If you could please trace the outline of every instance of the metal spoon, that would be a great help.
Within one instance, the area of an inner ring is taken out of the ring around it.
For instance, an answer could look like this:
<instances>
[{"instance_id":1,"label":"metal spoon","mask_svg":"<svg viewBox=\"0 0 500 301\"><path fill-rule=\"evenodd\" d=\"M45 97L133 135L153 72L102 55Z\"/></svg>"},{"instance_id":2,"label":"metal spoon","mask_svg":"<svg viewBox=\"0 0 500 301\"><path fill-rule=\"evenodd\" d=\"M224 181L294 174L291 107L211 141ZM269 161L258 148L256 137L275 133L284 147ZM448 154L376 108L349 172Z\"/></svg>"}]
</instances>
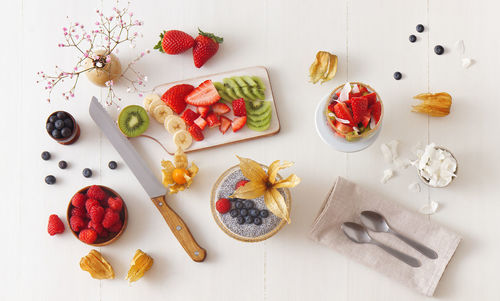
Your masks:
<instances>
[{"instance_id":1,"label":"metal spoon","mask_svg":"<svg viewBox=\"0 0 500 301\"><path fill-rule=\"evenodd\" d=\"M381 232L390 233L394 235L430 259L437 259L438 255L435 251L397 232L390 227L387 222L385 218L380 214L376 212L372 211L362 211L361 214L361 220L364 226L371 230L375 232Z\"/></svg>"},{"instance_id":2,"label":"metal spoon","mask_svg":"<svg viewBox=\"0 0 500 301\"><path fill-rule=\"evenodd\" d=\"M379 247L388 253L392 255L400 260L413 267L420 267L421 265L420 261L415 258L405 254L397 250L383 244L373 239L369 234L365 227L359 224L350 222L346 222L341 225L341 228L347 237L352 241L356 243L370 243L375 245Z\"/></svg>"}]
</instances>

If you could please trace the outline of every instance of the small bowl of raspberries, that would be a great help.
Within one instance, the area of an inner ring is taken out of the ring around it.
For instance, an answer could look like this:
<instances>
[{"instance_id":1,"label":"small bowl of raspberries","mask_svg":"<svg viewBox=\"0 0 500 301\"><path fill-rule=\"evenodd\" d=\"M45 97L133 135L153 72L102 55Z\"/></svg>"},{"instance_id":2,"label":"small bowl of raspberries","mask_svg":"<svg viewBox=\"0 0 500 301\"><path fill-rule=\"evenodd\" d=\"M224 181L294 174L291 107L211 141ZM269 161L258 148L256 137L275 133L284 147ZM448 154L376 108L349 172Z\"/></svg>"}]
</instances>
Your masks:
<instances>
[{"instance_id":1,"label":"small bowl of raspberries","mask_svg":"<svg viewBox=\"0 0 500 301\"><path fill-rule=\"evenodd\" d=\"M93 185L80 189L71 199L67 211L67 220L70 228L73 233L80 241L93 246L102 246L110 244L118 239L124 231L126 227L128 214L126 206L121 197L113 190L105 186L97 185Z\"/></svg>"}]
</instances>

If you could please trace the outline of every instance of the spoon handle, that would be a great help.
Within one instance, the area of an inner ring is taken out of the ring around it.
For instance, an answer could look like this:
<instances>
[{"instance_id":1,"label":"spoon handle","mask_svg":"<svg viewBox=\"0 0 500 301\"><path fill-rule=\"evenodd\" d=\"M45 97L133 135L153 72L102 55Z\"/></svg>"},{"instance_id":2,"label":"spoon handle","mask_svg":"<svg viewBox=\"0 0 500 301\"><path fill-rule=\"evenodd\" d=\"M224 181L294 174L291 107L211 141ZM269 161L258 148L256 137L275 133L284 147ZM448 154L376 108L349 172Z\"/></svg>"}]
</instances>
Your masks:
<instances>
[{"instance_id":1,"label":"spoon handle","mask_svg":"<svg viewBox=\"0 0 500 301\"><path fill-rule=\"evenodd\" d=\"M418 251L422 254L431 259L436 259L438 258L438 254L433 250L416 241L413 240L395 231L391 230L391 233Z\"/></svg>"},{"instance_id":2,"label":"spoon handle","mask_svg":"<svg viewBox=\"0 0 500 301\"><path fill-rule=\"evenodd\" d=\"M390 254L409 265L413 267L420 267L421 265L420 261L417 259L413 257L403 253L386 245L383 244L376 241L373 241L373 243L385 251Z\"/></svg>"}]
</instances>

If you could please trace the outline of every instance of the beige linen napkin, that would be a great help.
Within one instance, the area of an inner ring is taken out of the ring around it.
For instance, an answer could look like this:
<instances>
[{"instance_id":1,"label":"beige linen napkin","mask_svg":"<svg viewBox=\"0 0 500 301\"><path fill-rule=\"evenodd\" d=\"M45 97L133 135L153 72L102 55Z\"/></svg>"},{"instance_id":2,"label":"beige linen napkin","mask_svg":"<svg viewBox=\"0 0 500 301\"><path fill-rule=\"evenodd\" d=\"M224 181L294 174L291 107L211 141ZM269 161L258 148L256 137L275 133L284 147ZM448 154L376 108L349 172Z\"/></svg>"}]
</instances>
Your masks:
<instances>
[{"instance_id":1,"label":"beige linen napkin","mask_svg":"<svg viewBox=\"0 0 500 301\"><path fill-rule=\"evenodd\" d=\"M343 178L339 177L329 193L311 229L310 236L313 240L325 245L330 248L414 289L427 296L432 296L441 277L446 267L454 253L461 239L458 235L436 224L423 215L404 209L393 202L366 191L359 186ZM391 227L403 234L429 247L438 253L438 258L433 260L426 257L391 234L370 232L371 236L381 242L420 260L422 264L419 268L413 268L390 255L375 245L367 244L357 244L351 241L346 237L341 229L341 223L349 221L361 223L359 215L363 210L370 210L378 212L385 216Z\"/></svg>"}]
</instances>

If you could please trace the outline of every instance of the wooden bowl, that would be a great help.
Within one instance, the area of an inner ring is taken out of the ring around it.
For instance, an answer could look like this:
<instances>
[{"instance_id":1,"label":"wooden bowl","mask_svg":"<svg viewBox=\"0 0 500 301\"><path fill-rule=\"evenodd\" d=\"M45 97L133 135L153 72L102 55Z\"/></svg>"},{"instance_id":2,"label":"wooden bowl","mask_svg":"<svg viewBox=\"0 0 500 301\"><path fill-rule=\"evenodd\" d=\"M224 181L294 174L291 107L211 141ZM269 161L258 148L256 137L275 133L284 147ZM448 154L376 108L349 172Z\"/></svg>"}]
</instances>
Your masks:
<instances>
[{"instance_id":1,"label":"wooden bowl","mask_svg":"<svg viewBox=\"0 0 500 301\"><path fill-rule=\"evenodd\" d=\"M122 227L119 232L116 233L112 236L105 238L100 238L98 237L96 241L92 244L87 244L93 246L103 246L108 245L112 243L118 239L126 229L128 217L128 213L126 205L123 199L120 195L110 188L102 185L96 185L100 187L112 197L119 197L123 202L122 210L119 214L121 219L123 223ZM69 202L67 210L67 220L68 226L70 230L77 239L81 241L79 238L77 233L71 229L70 220L71 215L71 211L74 207L71 202L72 197ZM81 193L85 194L90 187L90 185L81 189L74 194Z\"/></svg>"}]
</instances>

